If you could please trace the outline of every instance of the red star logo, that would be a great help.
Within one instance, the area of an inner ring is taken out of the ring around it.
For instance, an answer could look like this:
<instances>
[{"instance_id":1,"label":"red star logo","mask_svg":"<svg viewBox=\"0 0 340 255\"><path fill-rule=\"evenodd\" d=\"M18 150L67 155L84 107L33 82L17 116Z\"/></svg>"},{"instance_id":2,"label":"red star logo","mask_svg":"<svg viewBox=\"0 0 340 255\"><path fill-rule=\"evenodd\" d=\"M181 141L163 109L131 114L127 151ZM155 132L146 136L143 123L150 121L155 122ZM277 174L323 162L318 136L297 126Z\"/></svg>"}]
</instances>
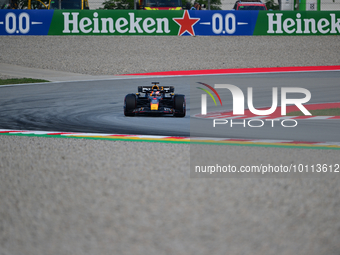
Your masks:
<instances>
[{"instance_id":1,"label":"red star logo","mask_svg":"<svg viewBox=\"0 0 340 255\"><path fill-rule=\"evenodd\" d=\"M190 16L187 10L185 10L182 18L173 18L174 21L179 25L180 25L180 29L178 35L182 35L183 34L187 31L190 34L194 36L195 34L193 27L200 19L201 18L190 18Z\"/></svg>"}]
</instances>

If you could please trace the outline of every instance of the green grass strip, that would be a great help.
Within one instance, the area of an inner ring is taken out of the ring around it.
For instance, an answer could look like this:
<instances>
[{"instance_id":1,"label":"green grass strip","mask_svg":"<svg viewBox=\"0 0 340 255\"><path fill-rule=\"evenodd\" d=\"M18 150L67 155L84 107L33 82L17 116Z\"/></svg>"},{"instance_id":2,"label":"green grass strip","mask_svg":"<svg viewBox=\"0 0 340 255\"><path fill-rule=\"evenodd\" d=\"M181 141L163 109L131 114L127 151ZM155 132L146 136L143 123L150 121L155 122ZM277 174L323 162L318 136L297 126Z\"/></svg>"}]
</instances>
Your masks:
<instances>
[{"instance_id":1,"label":"green grass strip","mask_svg":"<svg viewBox=\"0 0 340 255\"><path fill-rule=\"evenodd\" d=\"M340 116L340 108L330 108L328 109L323 109L313 110L309 110L309 111L312 115L313 116ZM306 116L300 111L293 111L295 112L291 112L287 113L287 116Z\"/></svg>"},{"instance_id":2,"label":"green grass strip","mask_svg":"<svg viewBox=\"0 0 340 255\"><path fill-rule=\"evenodd\" d=\"M0 85L7 85L18 84L35 83L41 83L48 82L50 81L40 79L24 78L12 78L10 79L0 79Z\"/></svg>"},{"instance_id":3,"label":"green grass strip","mask_svg":"<svg viewBox=\"0 0 340 255\"><path fill-rule=\"evenodd\" d=\"M137 142L154 142L161 143L184 144L190 144L213 145L223 145L235 146L258 147L270 147L296 149L312 149L335 150L340 150L340 147L334 147L306 145L298 145L274 144L261 144L253 143L255 144L231 143L211 142L189 141L185 141L177 140L175 141L163 140L135 139L129 139L110 137L106 138L100 137L73 136L49 135L43 135L29 134L7 133L0 133L0 135L13 136L35 137L52 138L63 138L80 139L101 140L114 141Z\"/></svg>"},{"instance_id":4,"label":"green grass strip","mask_svg":"<svg viewBox=\"0 0 340 255\"><path fill-rule=\"evenodd\" d=\"M191 142L189 141L180 141L182 140L175 141L159 140L139 139L137 140L120 138L110 137L106 138L102 137L95 137L77 136L57 135L45 135L29 134L25 134L19 133L21 134L15 133L0 133L0 135L15 136L37 137L52 138L62 138L81 139L100 140L117 141L136 142L151 142L170 143L179 143L188 144Z\"/></svg>"}]
</instances>

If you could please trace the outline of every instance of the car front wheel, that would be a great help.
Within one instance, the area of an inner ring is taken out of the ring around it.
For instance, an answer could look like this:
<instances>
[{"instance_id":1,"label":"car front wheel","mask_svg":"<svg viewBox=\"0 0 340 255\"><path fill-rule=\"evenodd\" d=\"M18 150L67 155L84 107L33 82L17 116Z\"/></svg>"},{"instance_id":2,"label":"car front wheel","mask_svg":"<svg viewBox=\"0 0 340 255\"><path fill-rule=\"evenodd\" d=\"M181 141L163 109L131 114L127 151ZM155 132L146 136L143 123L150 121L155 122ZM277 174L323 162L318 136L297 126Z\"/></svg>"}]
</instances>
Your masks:
<instances>
[{"instance_id":1,"label":"car front wheel","mask_svg":"<svg viewBox=\"0 0 340 255\"><path fill-rule=\"evenodd\" d=\"M177 117L185 117L186 113L186 103L185 96L183 95L175 95L174 100L174 107L175 111L174 116Z\"/></svg>"},{"instance_id":2,"label":"car front wheel","mask_svg":"<svg viewBox=\"0 0 340 255\"><path fill-rule=\"evenodd\" d=\"M127 116L133 116L136 114L132 111L134 111L136 107L136 96L133 94L127 94L124 100L124 115Z\"/></svg>"}]
</instances>

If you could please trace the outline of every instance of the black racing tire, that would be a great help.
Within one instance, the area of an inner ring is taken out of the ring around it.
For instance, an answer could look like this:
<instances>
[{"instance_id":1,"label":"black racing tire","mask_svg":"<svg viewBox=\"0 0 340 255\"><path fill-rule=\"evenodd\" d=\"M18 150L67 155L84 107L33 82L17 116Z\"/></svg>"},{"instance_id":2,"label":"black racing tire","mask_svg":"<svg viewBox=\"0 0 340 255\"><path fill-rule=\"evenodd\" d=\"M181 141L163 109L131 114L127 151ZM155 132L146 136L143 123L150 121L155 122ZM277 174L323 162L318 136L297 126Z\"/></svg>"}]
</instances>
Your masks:
<instances>
[{"instance_id":1,"label":"black racing tire","mask_svg":"<svg viewBox=\"0 0 340 255\"><path fill-rule=\"evenodd\" d=\"M174 98L174 108L175 110L174 117L185 117L186 113L186 103L185 96L183 95L175 95Z\"/></svg>"},{"instance_id":2,"label":"black racing tire","mask_svg":"<svg viewBox=\"0 0 340 255\"><path fill-rule=\"evenodd\" d=\"M133 116L136 114L133 111L135 110L137 103L136 96L133 94L127 94L124 100L124 115L127 116Z\"/></svg>"}]
</instances>

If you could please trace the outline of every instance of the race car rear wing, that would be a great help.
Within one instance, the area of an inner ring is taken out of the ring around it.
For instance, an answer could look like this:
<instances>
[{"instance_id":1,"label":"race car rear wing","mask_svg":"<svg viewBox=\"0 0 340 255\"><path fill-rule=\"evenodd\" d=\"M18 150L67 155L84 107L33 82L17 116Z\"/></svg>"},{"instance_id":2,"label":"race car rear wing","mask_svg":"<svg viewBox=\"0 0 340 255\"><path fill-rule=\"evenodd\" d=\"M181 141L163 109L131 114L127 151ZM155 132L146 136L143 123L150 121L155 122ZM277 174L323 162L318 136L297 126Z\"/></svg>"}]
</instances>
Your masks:
<instances>
[{"instance_id":1,"label":"race car rear wing","mask_svg":"<svg viewBox=\"0 0 340 255\"><path fill-rule=\"evenodd\" d=\"M159 86L159 90L160 92L169 93L173 93L174 91L174 87L172 86ZM152 90L152 86L138 86L138 92L143 93L150 93L154 90Z\"/></svg>"}]
</instances>

